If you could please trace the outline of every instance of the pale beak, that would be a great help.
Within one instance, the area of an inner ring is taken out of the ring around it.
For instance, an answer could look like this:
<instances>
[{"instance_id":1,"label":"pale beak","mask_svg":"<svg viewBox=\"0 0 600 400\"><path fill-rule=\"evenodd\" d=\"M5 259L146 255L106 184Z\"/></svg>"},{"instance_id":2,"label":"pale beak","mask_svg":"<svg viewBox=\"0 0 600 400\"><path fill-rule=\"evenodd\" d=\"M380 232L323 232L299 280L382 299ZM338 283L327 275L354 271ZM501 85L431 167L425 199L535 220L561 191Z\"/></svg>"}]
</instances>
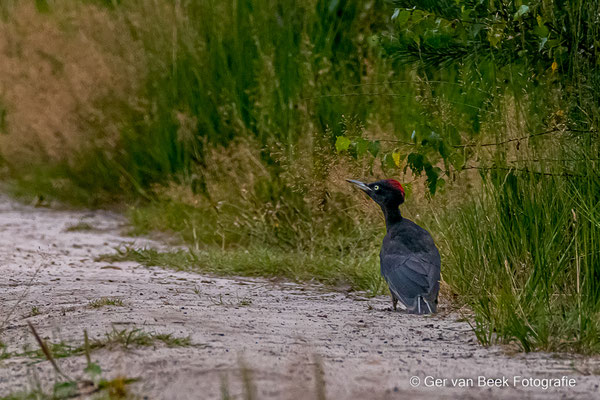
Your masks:
<instances>
[{"instance_id":1,"label":"pale beak","mask_svg":"<svg viewBox=\"0 0 600 400\"><path fill-rule=\"evenodd\" d=\"M355 185L360 189L367 193L371 192L372 190L371 188L364 183L359 181L350 179L346 179L346 181Z\"/></svg>"}]
</instances>

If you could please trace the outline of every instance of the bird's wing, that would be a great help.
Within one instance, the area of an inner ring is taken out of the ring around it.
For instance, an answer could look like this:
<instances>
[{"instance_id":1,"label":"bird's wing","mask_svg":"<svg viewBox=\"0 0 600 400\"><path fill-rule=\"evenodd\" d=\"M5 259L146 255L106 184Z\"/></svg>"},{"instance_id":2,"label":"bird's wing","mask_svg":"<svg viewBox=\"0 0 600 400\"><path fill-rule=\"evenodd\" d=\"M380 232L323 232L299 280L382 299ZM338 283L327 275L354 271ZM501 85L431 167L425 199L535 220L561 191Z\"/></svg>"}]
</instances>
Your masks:
<instances>
[{"instance_id":1,"label":"bird's wing","mask_svg":"<svg viewBox=\"0 0 600 400\"><path fill-rule=\"evenodd\" d=\"M427 258L429 257L421 257L417 254L408 255L396 254L389 254L381 257L381 272L394 294L402 300L413 299L420 295L426 295L430 293L439 277L438 271L436 279L436 270L439 271L439 265L436 266L434 261Z\"/></svg>"}]
</instances>

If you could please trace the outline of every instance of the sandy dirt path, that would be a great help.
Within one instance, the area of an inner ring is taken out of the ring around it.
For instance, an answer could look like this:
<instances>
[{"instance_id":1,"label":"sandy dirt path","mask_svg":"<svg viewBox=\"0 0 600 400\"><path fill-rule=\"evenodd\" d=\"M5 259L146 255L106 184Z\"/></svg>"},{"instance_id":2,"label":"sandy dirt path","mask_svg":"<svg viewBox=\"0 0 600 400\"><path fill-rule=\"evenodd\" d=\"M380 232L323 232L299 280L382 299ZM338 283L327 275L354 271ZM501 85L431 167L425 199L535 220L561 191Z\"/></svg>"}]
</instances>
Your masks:
<instances>
[{"instance_id":1,"label":"sandy dirt path","mask_svg":"<svg viewBox=\"0 0 600 400\"><path fill-rule=\"evenodd\" d=\"M196 346L168 347L163 344L127 349L119 347L104 348L93 352L92 359L97 360L108 378L120 375L142 379L130 387L142 399L220 399L220 385L225 376L232 395L242 399L241 359L248 368L260 399L317 399L315 380L315 355L321 356L327 399L532 398L599 399L600 363L599 359L541 353L509 355L500 347L482 348L466 323L450 312L427 318L389 311L388 298L365 299L358 295L328 291L322 287L280 283L259 279L221 278L140 266L133 263L110 263L94 261L98 255L112 252L117 245L134 242L135 246L162 246L151 241L123 236L125 221L121 216L106 212L62 211L28 207L0 197L0 324L4 324L0 337L10 352L19 353L26 346L37 348L27 325L30 321L47 341L81 344L84 328L95 339L114 329L138 329L150 333L169 333L176 337L189 337ZM36 380L48 387L57 378L48 361L33 362L30 357L16 355L0 361L0 398L14 391L25 390ZM573 378L575 386L548 389L523 387L512 380L515 375L527 378ZM71 376L80 377L85 364L83 355L59 359L60 367ZM497 388L479 387L478 376L493 378L506 377L508 386ZM124 306L90 307L88 303L103 297L120 298ZM472 378L474 387L460 388L450 378ZM69 232L68 227L82 222L93 226L92 230ZM427 376L448 380L437 383L442 387L425 387L433 382ZM411 376L421 379L418 388L410 385Z\"/></svg>"}]
</instances>

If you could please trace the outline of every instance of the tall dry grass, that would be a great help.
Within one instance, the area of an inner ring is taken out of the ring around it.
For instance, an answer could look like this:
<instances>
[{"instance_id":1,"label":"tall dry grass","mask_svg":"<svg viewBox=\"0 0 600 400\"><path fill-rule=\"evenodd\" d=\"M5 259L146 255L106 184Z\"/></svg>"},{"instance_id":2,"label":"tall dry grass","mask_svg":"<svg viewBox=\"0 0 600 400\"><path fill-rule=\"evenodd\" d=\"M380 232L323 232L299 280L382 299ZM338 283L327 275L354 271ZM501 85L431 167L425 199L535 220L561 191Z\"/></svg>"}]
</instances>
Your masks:
<instances>
[{"instance_id":1,"label":"tall dry grass","mask_svg":"<svg viewBox=\"0 0 600 400\"><path fill-rule=\"evenodd\" d=\"M10 16L0 20L0 97L6 112L3 133L0 137L0 153L11 168L20 169L37 164L46 165L61 161L69 163L75 161L72 156L91 143L98 141L109 149L115 145L119 136L119 123L109 119L99 101L110 96L127 102L134 101L143 76L143 66L139 61L140 50L131 36L122 34L128 30L105 9L93 6L68 2L55 4L56 8L52 14L39 12L34 2L15 2L9 12ZM92 120L104 125L102 136L88 128Z\"/></svg>"}]
</instances>

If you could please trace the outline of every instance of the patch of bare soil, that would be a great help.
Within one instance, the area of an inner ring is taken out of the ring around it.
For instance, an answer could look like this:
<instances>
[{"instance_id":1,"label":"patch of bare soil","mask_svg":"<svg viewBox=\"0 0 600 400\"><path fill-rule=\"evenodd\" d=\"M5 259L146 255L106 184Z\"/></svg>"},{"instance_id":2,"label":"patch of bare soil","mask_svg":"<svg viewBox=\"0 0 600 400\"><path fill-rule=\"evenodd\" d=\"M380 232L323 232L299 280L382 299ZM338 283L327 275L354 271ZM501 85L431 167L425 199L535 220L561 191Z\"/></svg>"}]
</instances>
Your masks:
<instances>
[{"instance_id":1,"label":"patch of bare soil","mask_svg":"<svg viewBox=\"0 0 600 400\"><path fill-rule=\"evenodd\" d=\"M204 399L221 398L221 385L226 380L232 397L242 398L244 376L249 377L256 389L258 399L317 399L320 386L315 360L321 359L327 399L527 398L531 399L570 398L586 399L599 398L599 359L541 353L509 355L499 347L482 348L469 327L456 313L426 317L388 311L389 298L368 299L327 290L321 287L243 278L222 278L145 267L131 263L110 263L94 261L98 255L111 252L121 244L135 242L135 246L162 246L147 240L134 239L120 235L125 223L121 216L105 212L60 211L20 205L0 197L0 339L12 355L0 362L0 397L28 388L36 381L49 388L57 378L49 362L22 355L24 347L38 348L26 322L31 322L46 341L82 344L84 328L95 339L104 337L107 332L136 328L151 334L165 333L177 337L190 337L194 346L167 346L161 342L139 347L111 346L94 351L91 358L100 364L107 378L121 376L141 378L130 389L142 399ZM539 379L568 377L575 380L574 387L532 388L514 382L514 376ZM81 376L86 361L82 355L58 359L60 367L70 376ZM480 387L480 376L507 379L504 387ZM462 388L452 378L472 378L473 386ZM419 387L411 386L412 376L419 377ZM242 373L244 364L250 372ZM437 382L427 377L445 379ZM112 302L101 298L122 300Z\"/></svg>"}]
</instances>

